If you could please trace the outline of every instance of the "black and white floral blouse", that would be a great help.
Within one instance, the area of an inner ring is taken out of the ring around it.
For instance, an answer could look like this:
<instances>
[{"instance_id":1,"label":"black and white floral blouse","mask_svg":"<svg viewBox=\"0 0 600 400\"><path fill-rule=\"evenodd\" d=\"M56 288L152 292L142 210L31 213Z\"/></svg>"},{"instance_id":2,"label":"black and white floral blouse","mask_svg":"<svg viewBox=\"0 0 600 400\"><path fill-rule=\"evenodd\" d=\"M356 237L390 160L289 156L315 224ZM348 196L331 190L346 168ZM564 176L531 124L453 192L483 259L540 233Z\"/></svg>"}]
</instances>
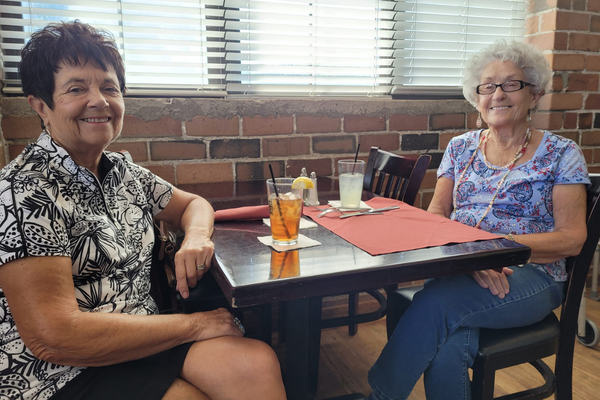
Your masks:
<instances>
[{"instance_id":1,"label":"black and white floral blouse","mask_svg":"<svg viewBox=\"0 0 600 400\"><path fill-rule=\"evenodd\" d=\"M81 311L138 314L156 314L156 305L149 295L151 258L154 239L152 218L166 206L172 197L172 186L146 169L128 162L120 153L105 152L101 160L109 171L102 183L87 169L79 166L46 132L42 132L36 143L30 145L12 162L0 171L0 267L13 260L33 256L67 256L71 258L76 298ZM21 399L47 399L78 374L82 368L56 365L35 358L25 346L17 330L4 294L0 287L0 398Z\"/></svg>"}]
</instances>

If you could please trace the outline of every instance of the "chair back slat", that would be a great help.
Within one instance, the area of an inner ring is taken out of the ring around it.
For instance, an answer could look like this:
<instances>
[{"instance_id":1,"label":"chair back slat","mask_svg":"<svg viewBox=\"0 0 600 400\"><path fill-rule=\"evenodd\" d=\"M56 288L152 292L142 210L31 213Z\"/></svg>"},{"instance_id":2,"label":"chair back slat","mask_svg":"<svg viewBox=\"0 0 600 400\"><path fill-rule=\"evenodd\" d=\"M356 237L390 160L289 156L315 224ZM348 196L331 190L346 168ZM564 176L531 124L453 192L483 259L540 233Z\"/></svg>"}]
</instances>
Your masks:
<instances>
[{"instance_id":1,"label":"chair back slat","mask_svg":"<svg viewBox=\"0 0 600 400\"><path fill-rule=\"evenodd\" d=\"M395 154L381 150L377 147L372 147L369 156L366 167L363 189L378 195L403 201L408 204L413 205L419 189L428 167L431 159L431 155L412 156L404 156Z\"/></svg>"}]
</instances>

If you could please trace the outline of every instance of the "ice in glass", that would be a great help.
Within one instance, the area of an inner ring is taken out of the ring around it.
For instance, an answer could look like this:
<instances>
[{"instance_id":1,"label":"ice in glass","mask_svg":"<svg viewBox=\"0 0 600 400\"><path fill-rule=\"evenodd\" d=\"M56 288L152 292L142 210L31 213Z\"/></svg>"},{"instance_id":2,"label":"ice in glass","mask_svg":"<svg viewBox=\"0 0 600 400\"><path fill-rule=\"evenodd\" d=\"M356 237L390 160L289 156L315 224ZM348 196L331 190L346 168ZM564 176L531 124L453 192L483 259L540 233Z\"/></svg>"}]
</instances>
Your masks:
<instances>
[{"instance_id":1,"label":"ice in glass","mask_svg":"<svg viewBox=\"0 0 600 400\"><path fill-rule=\"evenodd\" d=\"M275 182L277 189L277 195L271 178L267 180L267 188L270 217L271 232L274 245L293 245L297 243L299 226L302 210L302 189L291 189L293 178L276 178Z\"/></svg>"},{"instance_id":2,"label":"ice in glass","mask_svg":"<svg viewBox=\"0 0 600 400\"><path fill-rule=\"evenodd\" d=\"M363 187L365 162L361 160L339 160L338 165L339 181L340 199L342 208L359 208Z\"/></svg>"}]
</instances>

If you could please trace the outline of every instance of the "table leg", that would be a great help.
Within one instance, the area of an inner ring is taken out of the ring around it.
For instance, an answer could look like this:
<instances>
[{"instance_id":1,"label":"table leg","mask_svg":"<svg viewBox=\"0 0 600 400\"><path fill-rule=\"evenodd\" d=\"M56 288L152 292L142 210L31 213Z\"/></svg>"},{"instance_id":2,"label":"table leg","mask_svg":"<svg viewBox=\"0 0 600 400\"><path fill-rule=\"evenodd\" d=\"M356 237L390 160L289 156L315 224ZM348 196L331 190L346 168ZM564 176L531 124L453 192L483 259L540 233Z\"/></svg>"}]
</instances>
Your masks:
<instances>
[{"instance_id":1,"label":"table leg","mask_svg":"<svg viewBox=\"0 0 600 400\"><path fill-rule=\"evenodd\" d=\"M309 357L310 343L309 329L311 313L316 310L316 305L314 299L298 299L286 302L286 313L285 372L284 379L288 400L308 400L315 394L310 391L309 378L310 373Z\"/></svg>"}]
</instances>

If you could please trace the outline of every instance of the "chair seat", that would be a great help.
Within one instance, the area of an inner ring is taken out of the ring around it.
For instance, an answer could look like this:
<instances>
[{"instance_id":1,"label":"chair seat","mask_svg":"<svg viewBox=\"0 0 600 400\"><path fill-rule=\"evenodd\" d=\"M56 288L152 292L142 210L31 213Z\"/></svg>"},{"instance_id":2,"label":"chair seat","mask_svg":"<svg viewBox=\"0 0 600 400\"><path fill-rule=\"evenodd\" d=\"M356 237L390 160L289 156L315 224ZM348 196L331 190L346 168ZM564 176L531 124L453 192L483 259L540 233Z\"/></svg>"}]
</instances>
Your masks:
<instances>
[{"instance_id":1,"label":"chair seat","mask_svg":"<svg viewBox=\"0 0 600 400\"><path fill-rule=\"evenodd\" d=\"M496 356L502 356L509 353L519 353L526 349L530 353L532 346L540 346L548 356L555 354L558 348L558 344L560 332L560 324L555 314L551 313L541 321L534 324L522 327L503 329L482 329L480 334L479 347L479 356L485 357ZM533 356L533 359L539 359L547 356ZM547 345L554 342L554 346Z\"/></svg>"}]
</instances>

